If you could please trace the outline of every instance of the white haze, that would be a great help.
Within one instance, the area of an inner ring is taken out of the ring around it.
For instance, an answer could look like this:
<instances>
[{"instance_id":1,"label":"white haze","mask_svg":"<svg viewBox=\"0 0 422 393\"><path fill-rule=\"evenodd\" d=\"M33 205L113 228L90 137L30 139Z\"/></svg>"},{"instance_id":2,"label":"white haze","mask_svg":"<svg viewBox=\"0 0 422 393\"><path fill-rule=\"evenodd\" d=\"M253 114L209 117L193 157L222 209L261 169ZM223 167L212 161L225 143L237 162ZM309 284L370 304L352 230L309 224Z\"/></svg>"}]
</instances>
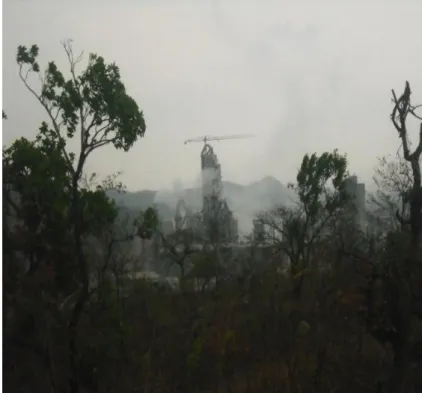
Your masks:
<instances>
[{"instance_id":1,"label":"white haze","mask_svg":"<svg viewBox=\"0 0 422 393\"><path fill-rule=\"evenodd\" d=\"M173 179L179 177L185 182L197 176L199 144L184 145L183 140L203 135L256 134L256 138L220 143L217 150L223 170L223 179L245 184L271 175L286 183L294 177L303 154L315 151L319 153L336 148L348 154L352 171L368 182L377 156L395 152L399 146L398 138L389 118L391 110L391 88L402 90L407 79L413 87L415 103L421 102L422 92L420 81L422 58L420 47L422 0L312 1L205 0L85 1L45 1L4 0L3 5L3 108L9 116L3 131L3 143L9 144L20 135L33 138L41 121L47 119L41 107L22 85L17 74L16 51L18 45L39 44L42 67L54 59L61 70L69 69L60 39L74 38L75 51L95 52L118 65L126 88L146 114L147 135L126 154L111 148L100 149L90 160L87 170L104 175L123 170L122 180L129 190L171 188ZM417 126L411 133L417 138Z\"/></svg>"}]
</instances>

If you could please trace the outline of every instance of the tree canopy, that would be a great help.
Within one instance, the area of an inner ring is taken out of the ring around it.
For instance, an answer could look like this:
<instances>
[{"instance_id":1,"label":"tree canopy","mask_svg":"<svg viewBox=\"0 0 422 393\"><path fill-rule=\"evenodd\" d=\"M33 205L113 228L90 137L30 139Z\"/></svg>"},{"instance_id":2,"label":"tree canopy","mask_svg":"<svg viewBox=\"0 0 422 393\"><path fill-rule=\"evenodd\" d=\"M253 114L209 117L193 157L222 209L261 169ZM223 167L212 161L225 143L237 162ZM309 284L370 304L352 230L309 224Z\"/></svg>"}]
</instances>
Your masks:
<instances>
[{"instance_id":1,"label":"tree canopy","mask_svg":"<svg viewBox=\"0 0 422 393\"><path fill-rule=\"evenodd\" d=\"M74 393L80 389L79 379L80 365L77 332L79 321L92 293L92 261L87 260L85 249L89 241L95 247L95 238L112 228L118 212L114 202L106 194L107 179L92 189L84 183L86 160L96 150L108 144L127 152L145 133L146 126L143 114L134 99L128 95L117 65L113 63L106 63L104 58L95 54L90 54L85 68L78 73L77 67L83 59L82 54L75 57L71 43L68 39L63 45L69 64L68 76L58 69L54 61L49 62L43 73L38 61L39 49L35 44L30 47L19 46L16 57L20 78L24 85L45 110L47 118L40 126L34 140L20 138L3 150L4 196L6 200L8 217L7 235L8 245L5 256L5 268L10 272L15 271L18 265L18 252L23 252L26 267L13 277L15 282L5 282L11 298L16 297L14 291L19 289L28 276L41 271L49 277L43 289L56 313L61 314L59 321L66 321L68 331L69 361L69 390ZM135 229L131 237L138 234L150 238L157 224L153 212L147 211L142 231ZM29 74L38 74L41 86L35 89L29 82ZM73 298L69 312L60 312L63 299ZM78 151L71 151L68 142L72 139L77 139ZM17 307L14 312L28 312L27 308Z\"/></svg>"}]
</instances>

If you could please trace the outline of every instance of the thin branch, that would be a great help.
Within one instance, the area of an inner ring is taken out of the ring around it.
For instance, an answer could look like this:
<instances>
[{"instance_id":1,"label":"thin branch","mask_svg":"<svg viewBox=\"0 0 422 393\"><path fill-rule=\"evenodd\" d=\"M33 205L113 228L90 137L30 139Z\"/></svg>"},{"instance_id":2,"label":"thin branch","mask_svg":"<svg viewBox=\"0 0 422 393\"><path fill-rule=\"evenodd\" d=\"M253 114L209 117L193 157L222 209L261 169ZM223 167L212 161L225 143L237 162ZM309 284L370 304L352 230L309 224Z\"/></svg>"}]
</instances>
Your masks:
<instances>
[{"instance_id":1,"label":"thin branch","mask_svg":"<svg viewBox=\"0 0 422 393\"><path fill-rule=\"evenodd\" d=\"M394 125L397 130L402 141L403 147L404 158L409 162L420 156L422 152L422 123L419 135L419 142L417 147L413 153L410 153L406 122L408 113L410 113L415 117L422 120L419 116L414 113L416 108L420 107L421 105L415 107L411 106L410 100L411 92L410 85L406 81L405 90L398 100L394 90L392 90L394 106L391 116L392 121Z\"/></svg>"},{"instance_id":2,"label":"thin branch","mask_svg":"<svg viewBox=\"0 0 422 393\"><path fill-rule=\"evenodd\" d=\"M60 128L55 119L50 109L41 96L37 94L33 88L28 84L27 80L28 72L25 77L22 74L23 69L23 65L20 65L19 70L19 76L25 86L30 92L39 102L43 106L51 120L55 131L58 138L63 139L60 132ZM62 152L69 167L70 171L74 174L75 172L71 161L67 152L63 146Z\"/></svg>"},{"instance_id":3,"label":"thin branch","mask_svg":"<svg viewBox=\"0 0 422 393\"><path fill-rule=\"evenodd\" d=\"M392 121L400 136L403 146L404 159L410 163L412 171L413 179L412 189L408 199L410 206L410 222L414 246L419 244L419 235L421 228L421 219L422 199L421 180L420 157L422 153L422 125L421 123L419 134L419 141L417 146L413 153L410 152L406 125L406 121L408 113L419 119L421 118L414 113L416 109L410 103L410 98L411 92L409 83L406 81L405 89L401 97L398 100L393 90L393 97L394 107L391 116ZM398 214L396 215L400 222L407 223L407 220L403 221L403 217Z\"/></svg>"},{"instance_id":4,"label":"thin branch","mask_svg":"<svg viewBox=\"0 0 422 393\"><path fill-rule=\"evenodd\" d=\"M422 117L416 114L415 111L417 109L422 107L422 103L421 105L411 106L409 110L409 114L410 113L416 118L419 120L422 120Z\"/></svg>"},{"instance_id":5,"label":"thin branch","mask_svg":"<svg viewBox=\"0 0 422 393\"><path fill-rule=\"evenodd\" d=\"M92 115L92 119L90 123L86 128L85 130L86 134L86 142L88 145L88 140L89 134L91 130L96 124L97 117L97 113L96 113ZM95 141L93 140L98 136L98 132L97 128L94 135L91 139L91 141ZM85 121L88 116L88 114L87 114L85 119L84 119ZM88 113L88 110L87 111Z\"/></svg>"},{"instance_id":6,"label":"thin branch","mask_svg":"<svg viewBox=\"0 0 422 393\"><path fill-rule=\"evenodd\" d=\"M94 116L92 121L87 130L91 129L94 125L95 127L95 132L91 139L90 144L94 144L97 143L96 138L103 132L104 132L99 141L103 141L107 134L111 129L111 126L110 119L106 119L101 122L106 124L107 125L100 127L96 125L95 124L95 116Z\"/></svg>"},{"instance_id":7,"label":"thin branch","mask_svg":"<svg viewBox=\"0 0 422 393\"><path fill-rule=\"evenodd\" d=\"M87 150L86 151L86 156L88 156L91 152L100 147L104 146L117 140L118 137L116 135L116 137L108 139L102 139L98 142L89 146Z\"/></svg>"},{"instance_id":8,"label":"thin branch","mask_svg":"<svg viewBox=\"0 0 422 393\"><path fill-rule=\"evenodd\" d=\"M83 105L81 105L79 109L80 117L80 151L78 160L77 169L75 175L77 178L80 177L82 168L88 154L86 153L87 145L87 138L84 121ZM82 60L84 51L82 51L75 61L72 46L72 40L67 40L62 42L62 45L67 55L70 66L70 70L75 87L77 90L82 102L83 102L80 89L80 84L76 75L76 65Z\"/></svg>"}]
</instances>

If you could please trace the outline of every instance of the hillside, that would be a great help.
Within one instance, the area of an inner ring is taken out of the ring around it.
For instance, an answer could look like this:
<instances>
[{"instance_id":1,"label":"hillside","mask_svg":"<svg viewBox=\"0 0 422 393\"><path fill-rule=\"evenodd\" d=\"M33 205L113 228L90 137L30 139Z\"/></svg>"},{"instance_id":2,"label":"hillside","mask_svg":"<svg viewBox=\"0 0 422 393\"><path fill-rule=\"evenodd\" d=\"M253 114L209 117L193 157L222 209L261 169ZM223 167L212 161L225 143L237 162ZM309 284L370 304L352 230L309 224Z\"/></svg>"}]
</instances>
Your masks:
<instances>
[{"instance_id":1,"label":"hillside","mask_svg":"<svg viewBox=\"0 0 422 393\"><path fill-rule=\"evenodd\" d=\"M252 228L252 221L255 214L262 210L268 209L277 204L291 204L295 194L279 181L273 177L266 177L261 180L245 185L241 185L233 182L223 181L223 195L239 222L239 228L241 232L246 233L250 232ZM114 198L119 206L124 206L129 209L141 210L153 205L157 207L160 215L163 220L170 220L173 218L177 203L179 198L183 198L188 206L194 211L200 211L202 204L202 196L200 188L190 188L180 192L169 190L162 190L158 191L150 190L144 190L122 194L114 192L109 193L110 197Z\"/></svg>"}]
</instances>

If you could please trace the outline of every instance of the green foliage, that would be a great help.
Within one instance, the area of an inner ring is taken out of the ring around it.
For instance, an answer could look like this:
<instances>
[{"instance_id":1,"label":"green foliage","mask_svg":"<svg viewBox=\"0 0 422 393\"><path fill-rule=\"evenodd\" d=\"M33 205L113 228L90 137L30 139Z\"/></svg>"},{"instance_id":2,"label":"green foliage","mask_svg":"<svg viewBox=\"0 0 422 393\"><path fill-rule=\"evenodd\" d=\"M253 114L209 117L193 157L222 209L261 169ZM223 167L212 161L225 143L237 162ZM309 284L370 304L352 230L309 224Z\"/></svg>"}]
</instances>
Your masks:
<instances>
[{"instance_id":1,"label":"green foliage","mask_svg":"<svg viewBox=\"0 0 422 393\"><path fill-rule=\"evenodd\" d=\"M118 209L114 201L110 199L99 185L95 191L85 190L81 190L81 203L83 207L83 232L100 233L106 227L115 221L118 214Z\"/></svg>"},{"instance_id":2,"label":"green foliage","mask_svg":"<svg viewBox=\"0 0 422 393\"><path fill-rule=\"evenodd\" d=\"M5 196L8 213L18 217L13 223L19 223L8 232L9 250L21 251L30 261L30 272L51 266L55 285L47 289L50 297L53 293L70 293L84 285L79 300L82 305L87 299L90 267L84 256L83 245L90 234L96 236L109 230L117 216L117 208L114 202L107 197L106 191L115 184L114 178L109 177L94 189L84 182L85 177L84 168L88 156L96 149L109 144L126 151L146 132L144 118L135 101L128 95L120 77L119 68L114 64L107 64L102 57L91 54L84 70L78 75L75 69L83 56L75 58L70 41L62 43L70 64L70 76L65 76L53 62L49 62L43 75L38 60L39 50L36 44L29 48L19 45L16 58L19 69L19 75L26 88L38 101L46 112L49 120L42 123L33 142L21 137L3 151L3 163L4 181L7 185ZM38 74L41 84L39 92L28 83L28 76L32 73ZM71 151L67 141L77 135L80 142L78 155Z\"/></svg>"},{"instance_id":3,"label":"green foliage","mask_svg":"<svg viewBox=\"0 0 422 393\"><path fill-rule=\"evenodd\" d=\"M3 161L4 181L19 197L18 216L23 219L28 228L35 230L42 221L54 230L60 221L66 220L65 216L70 204L71 173L56 141L38 138L34 141L29 141L24 138L20 138L3 151ZM9 202L15 204L18 200L10 195Z\"/></svg>"},{"instance_id":4,"label":"green foliage","mask_svg":"<svg viewBox=\"0 0 422 393\"><path fill-rule=\"evenodd\" d=\"M301 166L296 179L298 183L292 187L296 190L309 218L313 219L317 218L321 209L328 209L330 212L336 209L342 202L340 195L345 180L347 176L347 159L345 155L340 155L336 149L332 152L326 152L319 156L315 153L311 155L306 154L303 159ZM329 179L331 181L332 191L328 186Z\"/></svg>"},{"instance_id":5,"label":"green foliage","mask_svg":"<svg viewBox=\"0 0 422 393\"><path fill-rule=\"evenodd\" d=\"M47 112L50 122L43 122L34 142L23 138L17 140L3 152L3 166L6 170L5 179L13 190L18 193L24 207L46 217L54 217L57 223L71 224L76 218L70 208L75 202L75 195L78 201L78 208L81 213L81 234L98 233L104 226L113 222L117 214L116 206L106 195L107 182L93 191L79 184L87 157L95 149L110 143L119 149L128 150L138 138L143 136L146 128L144 118L135 101L127 95L125 87L121 80L119 69L115 64L106 64L103 57L91 54L87 65L80 75L76 75L76 66L83 57L74 58L70 40L63 43L70 65L71 76L68 80L53 62L49 62L45 72L41 79L41 91L38 95L26 80L30 72L41 73L38 61L39 49L35 44L28 49L19 45L16 58L23 83L38 100ZM76 162L74 153L68 151L66 138L73 138L78 130L81 135L80 155ZM147 221L151 219L151 215L148 211Z\"/></svg>"},{"instance_id":6,"label":"green foliage","mask_svg":"<svg viewBox=\"0 0 422 393\"><path fill-rule=\"evenodd\" d=\"M336 149L332 152L326 152L319 156L315 153L311 155L307 154L304 156L294 184L290 182L289 187L297 193L299 200L296 206L279 206L259 216L257 220L270 230L267 236L271 242L277 240L278 246L290 257L290 272L297 282L295 293L300 294L304 279L303 272L307 269L319 246L327 237L329 226L334 224L340 213L346 205L348 199L344 191L344 182L348 174L346 156L339 154ZM270 232L279 234L275 238Z\"/></svg>"},{"instance_id":7,"label":"green foliage","mask_svg":"<svg viewBox=\"0 0 422 393\"><path fill-rule=\"evenodd\" d=\"M20 204L19 211L26 224L30 224L29 217L39 214L39 220L44 219L44 223L54 227L60 223L69 222L70 207L72 198L72 174L71 169L61 153L60 143L55 143L54 139L41 138L39 134L35 141L29 141L24 138L18 139L8 148L3 151L3 164L5 172L4 179L19 196ZM81 203L83 207L83 233L91 233L100 229L114 221L117 211L114 202L109 199L102 188L98 187L95 191L84 189L80 190ZM38 226L41 221L32 223Z\"/></svg>"},{"instance_id":8,"label":"green foliage","mask_svg":"<svg viewBox=\"0 0 422 393\"><path fill-rule=\"evenodd\" d=\"M143 213L141 210L139 217L135 221L135 225L138 229L138 235L143 239L150 239L156 232L159 225L159 218L157 212L153 207L148 207Z\"/></svg>"},{"instance_id":9,"label":"green foliage","mask_svg":"<svg viewBox=\"0 0 422 393\"><path fill-rule=\"evenodd\" d=\"M39 64L36 61L37 56L38 58L39 53L39 49L37 45L32 45L30 49L28 50L23 46L19 46L18 49L17 57L16 59L18 64L25 64L23 63L30 65L32 70L35 72L39 72L40 70Z\"/></svg>"},{"instance_id":10,"label":"green foliage","mask_svg":"<svg viewBox=\"0 0 422 393\"><path fill-rule=\"evenodd\" d=\"M13 184L13 188L17 191L23 193L27 190L35 191L38 187L42 192L49 192L48 188L58 183L63 186L64 193L70 182L71 176L70 169L67 164L62 155L59 143L55 140L44 139L38 138L34 141L30 141L24 138L19 138L11 146L3 151L3 162L6 172L6 179L8 183ZM41 190L42 187L47 187L47 189Z\"/></svg>"},{"instance_id":11,"label":"green foliage","mask_svg":"<svg viewBox=\"0 0 422 393\"><path fill-rule=\"evenodd\" d=\"M129 150L140 136L144 135L146 127L143 115L135 101L126 92L125 86L121 81L119 68L113 63L108 65L102 57L95 54L90 54L87 67L80 75L76 75L75 66L81 61L82 57L74 58L71 42L67 41L63 45L68 56L71 68L71 76L68 80L53 62L49 62L43 78L40 95L37 97L48 113L53 124L54 132L58 132L60 128L65 128L67 137L71 138L75 135L79 124L82 134L83 156L87 155L96 148L112 143L117 149ZM34 45L28 49L24 46L18 46L17 61L20 68L21 78L28 87L26 74L22 73L25 66L29 72L40 73L40 67L37 61L39 50L38 46Z\"/></svg>"}]
</instances>

